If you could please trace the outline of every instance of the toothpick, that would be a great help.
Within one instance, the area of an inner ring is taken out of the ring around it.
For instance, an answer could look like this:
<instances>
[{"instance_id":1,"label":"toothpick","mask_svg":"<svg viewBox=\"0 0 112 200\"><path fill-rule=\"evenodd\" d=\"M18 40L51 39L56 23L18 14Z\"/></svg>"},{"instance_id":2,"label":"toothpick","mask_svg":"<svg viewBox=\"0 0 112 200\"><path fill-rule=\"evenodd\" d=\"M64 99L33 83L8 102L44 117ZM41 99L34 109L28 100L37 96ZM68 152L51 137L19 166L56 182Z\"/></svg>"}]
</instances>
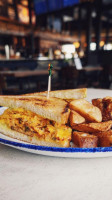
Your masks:
<instances>
[{"instance_id":1,"label":"toothpick","mask_svg":"<svg viewBox=\"0 0 112 200\"><path fill-rule=\"evenodd\" d=\"M49 98L49 94L51 90L51 78L53 66L50 64L49 63L48 69L49 73L48 84L48 89L47 98Z\"/></svg>"}]
</instances>

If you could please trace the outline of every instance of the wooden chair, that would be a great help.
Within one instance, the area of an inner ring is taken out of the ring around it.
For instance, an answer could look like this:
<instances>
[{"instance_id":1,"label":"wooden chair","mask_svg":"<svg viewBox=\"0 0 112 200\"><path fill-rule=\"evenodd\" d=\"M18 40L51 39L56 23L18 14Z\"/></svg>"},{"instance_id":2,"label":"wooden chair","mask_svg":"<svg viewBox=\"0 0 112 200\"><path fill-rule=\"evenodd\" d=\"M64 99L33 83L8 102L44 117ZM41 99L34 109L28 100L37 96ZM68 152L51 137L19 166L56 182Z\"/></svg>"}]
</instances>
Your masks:
<instances>
[{"instance_id":1,"label":"wooden chair","mask_svg":"<svg viewBox=\"0 0 112 200\"><path fill-rule=\"evenodd\" d=\"M62 69L61 69L59 78L60 86L62 89L69 89L72 88L70 89L75 88L77 87L78 75L79 75L78 70L75 70L77 69L73 66L65 66L67 67L62 67Z\"/></svg>"},{"instance_id":2,"label":"wooden chair","mask_svg":"<svg viewBox=\"0 0 112 200\"><path fill-rule=\"evenodd\" d=\"M3 92L3 89L7 88L6 87L6 81L4 76L0 75L0 94L4 93Z\"/></svg>"}]
</instances>

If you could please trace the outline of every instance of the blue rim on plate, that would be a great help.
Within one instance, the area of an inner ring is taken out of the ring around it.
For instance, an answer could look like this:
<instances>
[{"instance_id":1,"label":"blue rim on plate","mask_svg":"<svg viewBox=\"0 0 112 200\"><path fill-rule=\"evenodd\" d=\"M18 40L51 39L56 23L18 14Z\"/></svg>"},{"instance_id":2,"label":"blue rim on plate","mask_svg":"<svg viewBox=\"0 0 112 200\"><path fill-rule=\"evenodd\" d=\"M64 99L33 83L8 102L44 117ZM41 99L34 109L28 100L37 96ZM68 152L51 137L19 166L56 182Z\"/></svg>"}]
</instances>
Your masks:
<instances>
[{"instance_id":1,"label":"blue rim on plate","mask_svg":"<svg viewBox=\"0 0 112 200\"><path fill-rule=\"evenodd\" d=\"M11 141L4 139L0 138L0 143L13 146L18 147L29 149L43 151L61 152L72 153L89 153L104 152L112 152L112 147L104 147L88 148L75 148L69 147L71 148L56 147L40 146L30 144L26 144L17 142Z\"/></svg>"}]
</instances>

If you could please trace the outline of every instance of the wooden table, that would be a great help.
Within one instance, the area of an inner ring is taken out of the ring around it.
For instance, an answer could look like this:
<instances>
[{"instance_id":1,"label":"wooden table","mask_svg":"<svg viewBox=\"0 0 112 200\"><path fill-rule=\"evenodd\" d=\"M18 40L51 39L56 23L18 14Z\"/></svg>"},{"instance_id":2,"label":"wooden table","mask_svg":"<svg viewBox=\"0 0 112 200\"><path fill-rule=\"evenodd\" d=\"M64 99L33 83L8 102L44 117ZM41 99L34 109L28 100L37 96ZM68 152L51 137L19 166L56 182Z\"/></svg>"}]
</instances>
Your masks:
<instances>
[{"instance_id":1,"label":"wooden table","mask_svg":"<svg viewBox=\"0 0 112 200\"><path fill-rule=\"evenodd\" d=\"M48 75L48 70L27 70L25 71L0 71L0 75L5 76L12 76L18 78L22 78L30 76L35 76ZM51 72L54 74L55 72L56 71Z\"/></svg>"},{"instance_id":2,"label":"wooden table","mask_svg":"<svg viewBox=\"0 0 112 200\"><path fill-rule=\"evenodd\" d=\"M78 71L84 71L88 72L101 71L103 70L103 67L99 66L97 67L82 67L82 69L76 69ZM54 69L55 71L59 71L63 68L59 67L55 67ZM75 66L71 66L74 67L75 68ZM69 66L68 67L69 69Z\"/></svg>"},{"instance_id":3,"label":"wooden table","mask_svg":"<svg viewBox=\"0 0 112 200\"><path fill-rule=\"evenodd\" d=\"M28 83L27 84L28 86L31 80L31 77L33 81L33 77L35 77L34 81L35 80L38 82L35 84L40 85L40 78L43 78L41 77L46 76L47 78L48 74L48 70L46 69L42 70L38 69L39 70L33 70L17 71L0 71L0 79L2 83L2 85L0 82L0 92L1 94L4 88L7 92L8 90L9 92L9 88L6 83L6 78L11 77L16 79L17 77L18 81L17 80L19 87L17 87L17 91L18 90L23 90L24 86L24 84ZM14 91L16 90L14 87L13 89L13 85L11 89L10 87L11 92L14 89ZM52 73L53 75L57 72L53 70ZM1 80L3 79L4 81ZM39 81L38 79L39 77ZM40 87L39 85L38 87Z\"/></svg>"},{"instance_id":4,"label":"wooden table","mask_svg":"<svg viewBox=\"0 0 112 200\"><path fill-rule=\"evenodd\" d=\"M80 70L79 71L91 72L98 71L102 71L103 69L103 67L99 67L101 66L97 67L84 67Z\"/></svg>"}]
</instances>

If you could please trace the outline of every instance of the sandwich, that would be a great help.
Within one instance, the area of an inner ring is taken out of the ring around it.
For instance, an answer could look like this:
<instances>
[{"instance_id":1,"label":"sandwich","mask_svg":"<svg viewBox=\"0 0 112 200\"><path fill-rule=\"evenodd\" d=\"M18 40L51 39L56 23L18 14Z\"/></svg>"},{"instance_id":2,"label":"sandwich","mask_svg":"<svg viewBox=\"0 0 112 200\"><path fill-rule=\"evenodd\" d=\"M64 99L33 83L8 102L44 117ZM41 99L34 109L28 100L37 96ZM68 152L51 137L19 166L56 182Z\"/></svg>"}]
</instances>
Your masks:
<instances>
[{"instance_id":1,"label":"sandwich","mask_svg":"<svg viewBox=\"0 0 112 200\"><path fill-rule=\"evenodd\" d=\"M86 97L87 93L87 89L85 87L84 89L66 90L62 91L64 90L50 92L50 97L51 98L47 99L47 93L45 92L36 93L18 96L5 96L1 95L0 98L0 106L3 106L8 107L0 117L0 132L8 136L27 142L38 145L46 146L63 147L69 147L70 145L71 138L72 134L72 130L70 126L69 125L69 120L70 110L67 101L71 101L73 99L82 98Z\"/></svg>"},{"instance_id":2,"label":"sandwich","mask_svg":"<svg viewBox=\"0 0 112 200\"><path fill-rule=\"evenodd\" d=\"M44 96L38 96L40 95L32 97L33 96L0 96L0 106L6 106L8 107L0 117L0 132L10 137L17 139L34 144L44 146L65 147L69 147L71 139L72 129L67 125L70 112L70 108L69 110L68 105L64 100L55 98L50 98L48 99Z\"/></svg>"},{"instance_id":3,"label":"sandwich","mask_svg":"<svg viewBox=\"0 0 112 200\"><path fill-rule=\"evenodd\" d=\"M77 147L85 148L101 146L111 146L112 140L112 97L106 97L102 99L93 99L92 104L84 99L86 96L86 89L76 89L72 90L56 91L50 92L50 96L51 97L47 98L47 92L29 94L17 96L0 96L0 106L8 107L0 117L0 132L10 137L33 144L42 146L61 147L69 147L74 144Z\"/></svg>"}]
</instances>

